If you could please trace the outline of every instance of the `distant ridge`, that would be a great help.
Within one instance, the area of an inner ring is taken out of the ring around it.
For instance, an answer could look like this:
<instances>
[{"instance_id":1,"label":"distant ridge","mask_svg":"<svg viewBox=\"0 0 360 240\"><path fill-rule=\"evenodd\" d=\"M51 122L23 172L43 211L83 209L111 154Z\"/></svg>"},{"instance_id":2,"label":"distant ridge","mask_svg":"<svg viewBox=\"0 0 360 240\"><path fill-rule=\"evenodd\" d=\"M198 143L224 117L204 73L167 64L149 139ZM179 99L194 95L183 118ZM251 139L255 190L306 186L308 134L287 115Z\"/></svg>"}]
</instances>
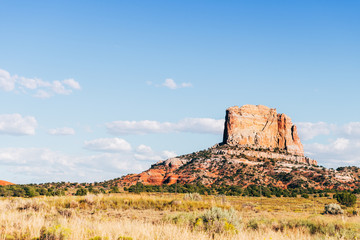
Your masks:
<instances>
[{"instance_id":1,"label":"distant ridge","mask_svg":"<svg viewBox=\"0 0 360 240\"><path fill-rule=\"evenodd\" d=\"M14 185L16 184L13 184L13 183L2 180L0 180L0 186Z\"/></svg>"}]
</instances>

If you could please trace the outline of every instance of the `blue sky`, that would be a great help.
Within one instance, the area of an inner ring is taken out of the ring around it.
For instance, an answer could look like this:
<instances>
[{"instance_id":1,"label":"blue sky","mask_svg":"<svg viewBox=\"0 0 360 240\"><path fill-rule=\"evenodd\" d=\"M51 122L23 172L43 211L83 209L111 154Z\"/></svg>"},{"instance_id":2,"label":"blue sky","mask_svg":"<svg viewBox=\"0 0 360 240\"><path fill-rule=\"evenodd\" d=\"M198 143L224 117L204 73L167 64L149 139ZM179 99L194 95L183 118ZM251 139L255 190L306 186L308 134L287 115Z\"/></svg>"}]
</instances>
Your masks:
<instances>
[{"instance_id":1,"label":"blue sky","mask_svg":"<svg viewBox=\"0 0 360 240\"><path fill-rule=\"evenodd\" d=\"M102 1L20 1L0 0L0 125L0 179L21 183L56 181L100 181L143 170L158 160L203 149L222 140L222 123L226 108L235 105L260 104L272 107L290 116L297 125L307 154L326 167L350 165L360 166L360 96L358 92L360 88L360 21L358 1Z\"/></svg>"}]
</instances>

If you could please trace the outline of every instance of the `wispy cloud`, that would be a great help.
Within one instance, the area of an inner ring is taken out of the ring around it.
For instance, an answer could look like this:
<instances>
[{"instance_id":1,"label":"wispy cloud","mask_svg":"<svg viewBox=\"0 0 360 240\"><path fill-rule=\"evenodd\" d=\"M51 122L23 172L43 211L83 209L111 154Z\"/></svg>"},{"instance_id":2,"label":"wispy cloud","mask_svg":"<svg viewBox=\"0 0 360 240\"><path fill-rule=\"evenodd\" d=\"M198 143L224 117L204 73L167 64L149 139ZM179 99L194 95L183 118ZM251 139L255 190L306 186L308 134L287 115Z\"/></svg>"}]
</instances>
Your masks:
<instances>
[{"instance_id":1,"label":"wispy cloud","mask_svg":"<svg viewBox=\"0 0 360 240\"><path fill-rule=\"evenodd\" d=\"M0 134L17 135L33 135L35 134L35 130L37 126L37 122L35 118L31 116L27 116L23 117L22 115L18 114L2 114L4 115L0 115Z\"/></svg>"},{"instance_id":2,"label":"wispy cloud","mask_svg":"<svg viewBox=\"0 0 360 240\"><path fill-rule=\"evenodd\" d=\"M75 134L75 130L73 128L65 127L61 127L63 128L59 128L49 129L48 132L50 135L62 135L60 136L69 135L73 135Z\"/></svg>"},{"instance_id":3,"label":"wispy cloud","mask_svg":"<svg viewBox=\"0 0 360 240\"><path fill-rule=\"evenodd\" d=\"M177 156L175 152L166 150L161 152L156 152L149 146L141 144L133 150L133 148L130 143L123 139L119 138L100 138L84 142L84 148L93 151L107 152L111 153L115 152L119 153L126 154L137 160L146 161L159 161L159 160L173 157Z\"/></svg>"},{"instance_id":4,"label":"wispy cloud","mask_svg":"<svg viewBox=\"0 0 360 240\"><path fill-rule=\"evenodd\" d=\"M85 141L84 146L87 149L95 151L112 152L122 152L131 151L131 146L128 142L123 139L119 138L101 138L97 139L88 141Z\"/></svg>"},{"instance_id":5,"label":"wispy cloud","mask_svg":"<svg viewBox=\"0 0 360 240\"><path fill-rule=\"evenodd\" d=\"M180 121L176 123L166 122L162 122L146 120L140 121L116 121L105 124L109 133L114 135L129 134L141 134L160 133L183 132L199 133L208 134L222 134L224 127L224 120L219 120L208 118L187 118Z\"/></svg>"},{"instance_id":6,"label":"wispy cloud","mask_svg":"<svg viewBox=\"0 0 360 240\"><path fill-rule=\"evenodd\" d=\"M310 122L301 122L296 124L298 127L300 137L304 140L310 140L318 136L335 135L339 137L345 136L348 137L352 138L356 137L360 137L360 122L352 122L341 125L339 125L323 122L312 123Z\"/></svg>"},{"instance_id":7,"label":"wispy cloud","mask_svg":"<svg viewBox=\"0 0 360 240\"><path fill-rule=\"evenodd\" d=\"M321 135L329 135L333 129L337 127L336 126L332 124L330 124L323 122L312 123L310 122L301 122L296 124L298 128L299 134L302 140L309 140Z\"/></svg>"},{"instance_id":8,"label":"wispy cloud","mask_svg":"<svg viewBox=\"0 0 360 240\"><path fill-rule=\"evenodd\" d=\"M188 82L176 83L173 79L169 78L167 79L165 79L165 80L161 85L157 84L152 83L154 82L148 81L145 83L150 86L153 85L157 87L165 87L169 89L176 90L174 89L184 88L188 88L193 86L192 84Z\"/></svg>"},{"instance_id":9,"label":"wispy cloud","mask_svg":"<svg viewBox=\"0 0 360 240\"><path fill-rule=\"evenodd\" d=\"M6 70L0 69L0 89L7 92L14 91L32 95L33 97L42 98L48 98L58 94L63 95L67 95L71 94L75 90L80 90L81 88L80 84L72 78L60 81L56 80L51 82L47 81L37 78L29 78L16 75L12 75L8 72Z\"/></svg>"},{"instance_id":10,"label":"wispy cloud","mask_svg":"<svg viewBox=\"0 0 360 240\"><path fill-rule=\"evenodd\" d=\"M174 80L169 78L170 79L166 79L164 83L162 84L163 86L174 90L174 89L183 88L192 87L192 84L190 83L183 83L177 84Z\"/></svg>"}]
</instances>

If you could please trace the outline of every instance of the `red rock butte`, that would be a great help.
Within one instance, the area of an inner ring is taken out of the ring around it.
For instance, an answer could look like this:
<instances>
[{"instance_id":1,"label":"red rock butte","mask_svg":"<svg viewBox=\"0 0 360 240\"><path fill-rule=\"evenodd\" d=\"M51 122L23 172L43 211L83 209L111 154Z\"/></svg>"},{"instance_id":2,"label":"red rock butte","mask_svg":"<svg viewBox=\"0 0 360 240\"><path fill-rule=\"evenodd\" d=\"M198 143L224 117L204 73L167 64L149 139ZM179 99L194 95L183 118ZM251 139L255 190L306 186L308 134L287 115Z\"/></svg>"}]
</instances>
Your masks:
<instances>
[{"instance_id":1,"label":"red rock butte","mask_svg":"<svg viewBox=\"0 0 360 240\"><path fill-rule=\"evenodd\" d=\"M231 107L226 110L225 126L223 140L223 144L234 145L241 145L255 148L274 149L284 150L293 155L304 156L303 146L298 135L296 126L292 124L291 118L284 114L278 114L276 110L262 105L245 105L239 108L238 106Z\"/></svg>"},{"instance_id":2,"label":"red rock butte","mask_svg":"<svg viewBox=\"0 0 360 240\"><path fill-rule=\"evenodd\" d=\"M225 124L223 140L223 144L217 144L205 150L183 155L165 160L162 160L151 166L151 168L139 174L130 174L121 178L118 183L119 185L126 186L134 185L138 182L148 185L156 185L182 183L180 184L200 182L205 185L225 183L229 185L244 185L251 184L261 178L265 183L286 188L291 182L284 183L278 179L277 174L293 174L295 179L307 179L314 187L317 184L307 177L299 177L294 175L300 173L293 169L311 166L317 167L317 162L304 156L303 146L298 135L296 126L292 124L291 118L284 114L278 114L276 110L260 105L245 105L241 107L231 107L226 110Z\"/></svg>"}]
</instances>

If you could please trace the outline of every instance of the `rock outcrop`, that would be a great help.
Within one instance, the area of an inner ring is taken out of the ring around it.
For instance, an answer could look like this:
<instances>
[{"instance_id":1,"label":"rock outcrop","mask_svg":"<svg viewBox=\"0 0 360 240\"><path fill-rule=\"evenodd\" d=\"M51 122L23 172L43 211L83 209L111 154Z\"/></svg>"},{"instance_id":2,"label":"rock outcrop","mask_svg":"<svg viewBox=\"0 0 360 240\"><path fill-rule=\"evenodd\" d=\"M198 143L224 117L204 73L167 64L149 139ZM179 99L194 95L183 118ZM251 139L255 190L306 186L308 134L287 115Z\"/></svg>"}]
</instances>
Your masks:
<instances>
[{"instance_id":1,"label":"rock outcrop","mask_svg":"<svg viewBox=\"0 0 360 240\"><path fill-rule=\"evenodd\" d=\"M240 145L255 148L261 148L273 150L279 149L280 150L284 150L292 155L304 156L303 146L298 135L296 126L292 124L291 118L284 114L278 114L275 109L260 105L245 105L240 108L236 106L228 108L226 112L225 126L223 139L223 143L234 146L235 145Z\"/></svg>"}]
</instances>

